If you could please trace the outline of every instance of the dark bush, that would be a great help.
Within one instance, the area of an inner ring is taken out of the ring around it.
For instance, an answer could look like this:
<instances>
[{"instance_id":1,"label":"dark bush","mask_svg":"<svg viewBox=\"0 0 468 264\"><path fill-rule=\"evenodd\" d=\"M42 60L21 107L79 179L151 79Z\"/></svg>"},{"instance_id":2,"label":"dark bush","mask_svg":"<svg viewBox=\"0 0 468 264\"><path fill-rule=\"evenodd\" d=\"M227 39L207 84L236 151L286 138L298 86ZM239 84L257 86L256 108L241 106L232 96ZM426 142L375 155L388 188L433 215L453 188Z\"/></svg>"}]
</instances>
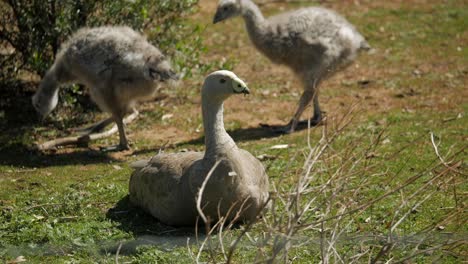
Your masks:
<instances>
[{"instance_id":1,"label":"dark bush","mask_svg":"<svg viewBox=\"0 0 468 264\"><path fill-rule=\"evenodd\" d=\"M146 33L150 41L159 47L169 55L175 56L176 66L180 71L192 67L188 64L196 63L199 54L196 50L185 47L202 44L193 33L198 27L184 23L184 17L193 12L198 0L103 0L99 1L93 0L0 0L0 69L0 82L4 84L16 79L19 71L24 71L42 76L51 64L62 42L77 29L83 26L116 25L127 25L136 30ZM9 85L0 85L2 90ZM183 54L187 52L196 54ZM181 52L176 52L177 48Z\"/></svg>"}]
</instances>

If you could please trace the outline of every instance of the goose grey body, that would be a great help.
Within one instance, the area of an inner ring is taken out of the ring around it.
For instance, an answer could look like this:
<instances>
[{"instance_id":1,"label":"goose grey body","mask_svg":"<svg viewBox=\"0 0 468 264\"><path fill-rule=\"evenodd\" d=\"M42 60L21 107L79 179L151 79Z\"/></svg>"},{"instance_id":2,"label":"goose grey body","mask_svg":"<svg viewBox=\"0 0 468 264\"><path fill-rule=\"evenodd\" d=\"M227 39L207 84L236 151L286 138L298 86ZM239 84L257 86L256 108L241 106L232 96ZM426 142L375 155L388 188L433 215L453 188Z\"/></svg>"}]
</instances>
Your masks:
<instances>
[{"instance_id":1,"label":"goose grey body","mask_svg":"<svg viewBox=\"0 0 468 264\"><path fill-rule=\"evenodd\" d=\"M59 85L65 83L79 83L87 86L90 90L91 97L102 110L111 113L113 120L118 124L120 139L119 148L124 149L129 148L125 133L122 119L133 107L136 102L152 96L156 91L159 83L168 79L176 77L169 63L158 49L149 43L144 36L127 27L99 27L97 28L85 28L81 29L71 36L62 46L52 66L48 71L41 82L40 86L33 98L33 104L37 111L46 117L57 105Z\"/></svg>"},{"instance_id":2,"label":"goose grey body","mask_svg":"<svg viewBox=\"0 0 468 264\"><path fill-rule=\"evenodd\" d=\"M220 0L213 22L216 23L237 16L242 16L245 22L249 38L257 49L275 63L286 65L292 69L302 80L304 87L304 91L300 99L298 109L288 125L278 131L288 133L294 131L306 106L313 100L314 106L314 116L311 121L315 124L321 121L322 117L318 99L318 86L320 82L351 63L356 57L359 51L371 48L362 35L345 18L330 10L318 7L309 7L276 15L265 19L257 6L250 0Z\"/></svg>"},{"instance_id":3,"label":"goose grey body","mask_svg":"<svg viewBox=\"0 0 468 264\"><path fill-rule=\"evenodd\" d=\"M247 93L248 89L242 81L230 71L218 71L209 75L205 80L202 90L202 105L206 152L190 152L166 154L158 154L148 161L139 161L131 165L136 169L131 177L129 189L131 201L145 210L164 223L177 226L187 226L195 224L199 215L196 206L198 192L213 166L217 165L208 179L202 196L201 205L204 214L212 220L216 221L221 215L232 221L239 212L239 221L251 221L255 219L268 197L268 178L261 162L245 150L238 148L232 139L225 131L223 121L223 101L233 93Z\"/></svg>"}]
</instances>

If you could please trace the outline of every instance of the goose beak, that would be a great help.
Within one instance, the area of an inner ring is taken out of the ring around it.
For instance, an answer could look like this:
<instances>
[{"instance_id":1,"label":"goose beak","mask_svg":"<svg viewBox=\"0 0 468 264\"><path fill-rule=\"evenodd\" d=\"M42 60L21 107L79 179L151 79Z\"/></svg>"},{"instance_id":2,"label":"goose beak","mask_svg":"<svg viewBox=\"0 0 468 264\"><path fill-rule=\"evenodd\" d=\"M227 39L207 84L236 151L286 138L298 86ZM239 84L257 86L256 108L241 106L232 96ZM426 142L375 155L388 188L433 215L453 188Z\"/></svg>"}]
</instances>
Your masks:
<instances>
[{"instance_id":1,"label":"goose beak","mask_svg":"<svg viewBox=\"0 0 468 264\"><path fill-rule=\"evenodd\" d=\"M175 72L171 70L165 71L162 70L160 71L154 69L150 69L150 76L154 79L158 79L163 82L170 79L175 80L179 80L179 75Z\"/></svg>"},{"instance_id":2,"label":"goose beak","mask_svg":"<svg viewBox=\"0 0 468 264\"><path fill-rule=\"evenodd\" d=\"M239 94L243 94L245 95L250 94L250 91L248 87L247 86L243 86L242 89L243 90L237 89L236 90L235 88L234 93Z\"/></svg>"},{"instance_id":3,"label":"goose beak","mask_svg":"<svg viewBox=\"0 0 468 264\"><path fill-rule=\"evenodd\" d=\"M237 77L235 77L232 82L232 84L233 92L238 94L242 94L247 95L245 94L250 94L250 90L249 89L245 83L244 81Z\"/></svg>"},{"instance_id":4,"label":"goose beak","mask_svg":"<svg viewBox=\"0 0 468 264\"><path fill-rule=\"evenodd\" d=\"M37 122L41 124L45 122L46 116L41 114L42 113L36 112L36 118L35 118Z\"/></svg>"},{"instance_id":5,"label":"goose beak","mask_svg":"<svg viewBox=\"0 0 468 264\"><path fill-rule=\"evenodd\" d=\"M213 19L213 24L215 24L222 21L223 20L224 20L222 17L221 13L218 11L217 11Z\"/></svg>"},{"instance_id":6,"label":"goose beak","mask_svg":"<svg viewBox=\"0 0 468 264\"><path fill-rule=\"evenodd\" d=\"M33 102L34 114L32 115L36 118L34 119L40 123L43 123L47 116L47 114L42 114L39 109L40 109L34 102L33 100Z\"/></svg>"},{"instance_id":7,"label":"goose beak","mask_svg":"<svg viewBox=\"0 0 468 264\"><path fill-rule=\"evenodd\" d=\"M216 13L214 17L213 18L213 24L214 24L218 23L227 19L232 16L226 16L223 11L224 10L219 9L215 11L217 12Z\"/></svg>"},{"instance_id":8,"label":"goose beak","mask_svg":"<svg viewBox=\"0 0 468 264\"><path fill-rule=\"evenodd\" d=\"M169 75L169 79L175 80L176 81L180 79L179 73L178 75L176 72L175 72L171 70L170 70L169 74L167 75Z\"/></svg>"}]
</instances>

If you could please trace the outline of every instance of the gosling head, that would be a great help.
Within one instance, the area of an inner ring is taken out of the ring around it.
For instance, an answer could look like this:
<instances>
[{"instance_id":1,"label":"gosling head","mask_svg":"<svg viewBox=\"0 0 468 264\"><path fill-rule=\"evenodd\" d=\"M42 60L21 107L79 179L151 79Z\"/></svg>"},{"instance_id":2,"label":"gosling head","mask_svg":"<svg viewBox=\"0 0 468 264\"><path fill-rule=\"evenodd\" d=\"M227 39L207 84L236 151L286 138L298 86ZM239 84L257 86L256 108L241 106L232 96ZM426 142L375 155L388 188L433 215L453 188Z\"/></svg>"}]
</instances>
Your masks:
<instances>
[{"instance_id":1,"label":"gosling head","mask_svg":"<svg viewBox=\"0 0 468 264\"><path fill-rule=\"evenodd\" d=\"M178 80L179 78L178 74L173 70L170 63L163 54L159 53L151 56L146 59L147 73L147 78L157 81L164 82L168 80Z\"/></svg>"},{"instance_id":2,"label":"gosling head","mask_svg":"<svg viewBox=\"0 0 468 264\"><path fill-rule=\"evenodd\" d=\"M220 0L217 9L216 13L213 20L213 24L215 24L224 20L235 17L241 15L241 8L240 1L238 0Z\"/></svg>"},{"instance_id":3,"label":"gosling head","mask_svg":"<svg viewBox=\"0 0 468 264\"><path fill-rule=\"evenodd\" d=\"M58 102L58 89L48 90L50 89L45 89L45 87L43 87L43 83L41 83L41 87L39 89L34 95L32 98L32 103L35 109L40 115L42 119L49 115L52 110L57 106Z\"/></svg>"},{"instance_id":4,"label":"gosling head","mask_svg":"<svg viewBox=\"0 0 468 264\"><path fill-rule=\"evenodd\" d=\"M202 93L204 97L214 98L214 99L222 101L226 99L233 94L249 94L250 91L244 81L237 77L233 72L225 70L220 70L212 73L208 75L205 79L204 84L202 89Z\"/></svg>"}]
</instances>

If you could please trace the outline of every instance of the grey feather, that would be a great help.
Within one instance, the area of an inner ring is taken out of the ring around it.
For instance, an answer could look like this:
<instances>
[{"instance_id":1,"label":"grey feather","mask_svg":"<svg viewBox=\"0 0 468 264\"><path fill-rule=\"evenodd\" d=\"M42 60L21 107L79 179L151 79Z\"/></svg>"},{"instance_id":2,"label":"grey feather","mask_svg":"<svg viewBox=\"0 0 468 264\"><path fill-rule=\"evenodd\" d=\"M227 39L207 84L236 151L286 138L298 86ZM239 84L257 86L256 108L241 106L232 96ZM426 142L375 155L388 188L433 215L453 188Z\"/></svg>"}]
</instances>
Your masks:
<instances>
[{"instance_id":1,"label":"grey feather","mask_svg":"<svg viewBox=\"0 0 468 264\"><path fill-rule=\"evenodd\" d=\"M257 6L250 0L220 0L214 19L215 23L237 16L243 16L248 34L252 42L257 49L275 63L286 65L292 69L302 80L304 84L304 92L299 103L298 108L289 125L285 128L285 132L293 132L304 109L314 99L314 121L318 122L322 119L318 99L318 87L319 83L337 71L346 67L355 59L359 51L370 49L370 46L361 34L343 17L331 10L318 7L304 8L276 15L265 19Z\"/></svg>"},{"instance_id":2,"label":"grey feather","mask_svg":"<svg viewBox=\"0 0 468 264\"><path fill-rule=\"evenodd\" d=\"M193 226L196 222L199 215L196 206L196 201L200 188L215 164L219 163L207 181L205 189L202 195L201 205L204 214L211 219L213 224L221 217L225 217L229 221L233 220L244 221L254 221L268 198L268 177L262 164L248 152L238 148L232 139L225 131L223 121L223 101L233 94L240 93L248 93L248 89L243 82L232 73L227 71L217 71L206 78L202 90L202 104L206 151L202 152L164 153L154 156L146 166L136 168L130 179L130 200L166 224L180 226Z\"/></svg>"},{"instance_id":3,"label":"grey feather","mask_svg":"<svg viewBox=\"0 0 468 264\"><path fill-rule=\"evenodd\" d=\"M83 84L89 88L91 97L102 110L111 113L119 128L121 145L127 145L122 119L134 107L135 103L152 96L157 90L159 84L169 78L177 78L176 74L172 70L169 63L159 49L148 42L144 36L127 27L99 27L95 28L84 28L79 30L63 43L54 63L44 77L33 99L34 108L44 116L50 113L57 105L59 85L65 83L78 83Z\"/></svg>"},{"instance_id":4,"label":"grey feather","mask_svg":"<svg viewBox=\"0 0 468 264\"><path fill-rule=\"evenodd\" d=\"M130 164L130 167L134 169L140 169L148 165L150 161L151 160L138 160L140 161L136 161Z\"/></svg>"}]
</instances>

